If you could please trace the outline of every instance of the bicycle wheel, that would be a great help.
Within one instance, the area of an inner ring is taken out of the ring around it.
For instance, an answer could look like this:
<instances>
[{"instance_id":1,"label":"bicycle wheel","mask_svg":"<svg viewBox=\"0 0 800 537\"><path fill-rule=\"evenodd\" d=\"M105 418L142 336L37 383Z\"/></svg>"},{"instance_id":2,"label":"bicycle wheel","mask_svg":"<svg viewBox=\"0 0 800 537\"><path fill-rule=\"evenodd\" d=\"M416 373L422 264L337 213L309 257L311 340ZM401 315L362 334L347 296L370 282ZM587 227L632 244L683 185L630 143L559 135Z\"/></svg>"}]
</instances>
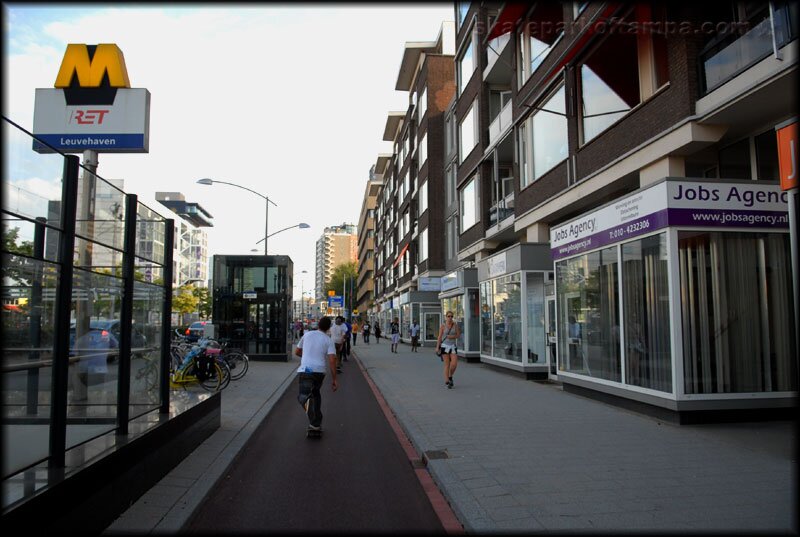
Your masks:
<instances>
[{"instance_id":1,"label":"bicycle wheel","mask_svg":"<svg viewBox=\"0 0 800 537\"><path fill-rule=\"evenodd\" d=\"M218 391L224 389L230 382L230 371L225 364L224 366L218 362L215 362L209 377L202 381L200 381L201 386L207 390L212 391Z\"/></svg>"},{"instance_id":2,"label":"bicycle wheel","mask_svg":"<svg viewBox=\"0 0 800 537\"><path fill-rule=\"evenodd\" d=\"M237 351L233 351L224 355L225 362L229 365L231 372L231 376L232 380L237 380L243 377L247 372L249 368L249 358L244 353Z\"/></svg>"}]
</instances>

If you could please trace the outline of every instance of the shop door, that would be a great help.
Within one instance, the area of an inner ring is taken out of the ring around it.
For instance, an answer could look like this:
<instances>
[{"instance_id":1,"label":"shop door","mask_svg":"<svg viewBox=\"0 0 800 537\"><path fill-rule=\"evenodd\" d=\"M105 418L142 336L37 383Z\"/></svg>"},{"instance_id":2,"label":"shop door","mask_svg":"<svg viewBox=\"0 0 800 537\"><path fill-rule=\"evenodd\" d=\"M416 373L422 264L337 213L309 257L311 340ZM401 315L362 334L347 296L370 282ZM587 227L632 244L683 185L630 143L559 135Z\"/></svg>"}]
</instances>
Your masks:
<instances>
[{"instance_id":1,"label":"shop door","mask_svg":"<svg viewBox=\"0 0 800 537\"><path fill-rule=\"evenodd\" d=\"M553 379L557 379L557 359L556 306L555 296L550 296L546 298L546 306L545 321L547 329L547 341L549 372L549 378Z\"/></svg>"},{"instance_id":2,"label":"shop door","mask_svg":"<svg viewBox=\"0 0 800 537\"><path fill-rule=\"evenodd\" d=\"M265 312L266 304L262 303L258 303L248 302L246 306L247 310L245 324L245 339L244 346L246 354L261 354L265 348L264 343L264 335L265 329L264 325L266 318Z\"/></svg>"}]
</instances>

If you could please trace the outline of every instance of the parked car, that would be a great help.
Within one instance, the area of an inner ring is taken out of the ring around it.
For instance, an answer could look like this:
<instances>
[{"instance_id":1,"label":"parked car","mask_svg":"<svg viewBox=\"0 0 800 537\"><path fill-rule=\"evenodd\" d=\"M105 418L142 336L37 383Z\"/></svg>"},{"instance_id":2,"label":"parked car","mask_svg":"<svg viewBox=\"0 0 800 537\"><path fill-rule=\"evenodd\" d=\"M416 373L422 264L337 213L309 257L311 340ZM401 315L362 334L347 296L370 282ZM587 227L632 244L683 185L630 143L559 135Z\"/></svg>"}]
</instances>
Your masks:
<instances>
[{"instance_id":1,"label":"parked car","mask_svg":"<svg viewBox=\"0 0 800 537\"><path fill-rule=\"evenodd\" d=\"M185 334L187 341L193 343L197 341L204 336L205 326L208 321L197 321L189 325L185 332Z\"/></svg>"},{"instance_id":2,"label":"parked car","mask_svg":"<svg viewBox=\"0 0 800 537\"><path fill-rule=\"evenodd\" d=\"M100 332L102 336L109 335L113 340L112 347L118 347L121 336L121 322L116 319L91 319L89 328L90 332ZM133 349L142 348L147 346L147 339L134 324L132 335L132 345ZM70 328L70 348L75 347L76 326L76 322L72 321ZM118 357L113 353L109 355L108 361L113 361Z\"/></svg>"}]
</instances>

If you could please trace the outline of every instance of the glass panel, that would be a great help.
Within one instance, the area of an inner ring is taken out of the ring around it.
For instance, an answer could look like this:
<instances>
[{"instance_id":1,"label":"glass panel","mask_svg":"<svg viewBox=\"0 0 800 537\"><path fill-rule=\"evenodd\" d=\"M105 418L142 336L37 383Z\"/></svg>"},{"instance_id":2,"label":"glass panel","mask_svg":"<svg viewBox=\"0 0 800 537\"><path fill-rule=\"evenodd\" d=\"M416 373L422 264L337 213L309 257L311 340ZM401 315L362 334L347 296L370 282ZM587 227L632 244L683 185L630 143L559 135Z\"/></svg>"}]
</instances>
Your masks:
<instances>
[{"instance_id":1,"label":"glass panel","mask_svg":"<svg viewBox=\"0 0 800 537\"><path fill-rule=\"evenodd\" d=\"M521 305L520 298L521 288L518 275L493 280L493 340L493 357L522 362L521 338Z\"/></svg>"},{"instance_id":2,"label":"glass panel","mask_svg":"<svg viewBox=\"0 0 800 537\"><path fill-rule=\"evenodd\" d=\"M3 374L2 378L3 402L3 475L8 475L47 457L49 448L49 428L55 312L55 293L59 275L58 265L3 253L2 259L2 356ZM37 418L41 418L40 424L32 421ZM17 417L26 421L17 422Z\"/></svg>"},{"instance_id":3,"label":"glass panel","mask_svg":"<svg viewBox=\"0 0 800 537\"><path fill-rule=\"evenodd\" d=\"M125 193L99 176L92 174L83 167L78 183L78 203L76 221L76 234L86 239L98 242L113 248L123 249L126 199ZM89 262L83 266L92 266Z\"/></svg>"},{"instance_id":4,"label":"glass panel","mask_svg":"<svg viewBox=\"0 0 800 537\"><path fill-rule=\"evenodd\" d=\"M3 147L3 187L1 199L3 210L34 219L38 217L45 218L49 225L61 228L60 216L64 157L59 154L38 154L31 149L31 139L29 135L8 122L4 120L3 125L4 142Z\"/></svg>"},{"instance_id":5,"label":"glass panel","mask_svg":"<svg viewBox=\"0 0 800 537\"><path fill-rule=\"evenodd\" d=\"M797 336L794 331L789 235L756 233L711 233L679 232L679 258L681 285L681 305L686 393L731 393L797 391Z\"/></svg>"},{"instance_id":6,"label":"glass panel","mask_svg":"<svg viewBox=\"0 0 800 537\"><path fill-rule=\"evenodd\" d=\"M459 80L460 84L459 89L459 95L462 94L475 69L475 64L473 60L472 43L470 43L459 62Z\"/></svg>"},{"instance_id":7,"label":"glass panel","mask_svg":"<svg viewBox=\"0 0 800 537\"><path fill-rule=\"evenodd\" d=\"M121 327L120 318L123 290L123 279L99 274L74 268L72 307L74 318L70 328L70 354L68 401L67 448L68 448L115 429L117 392L118 351Z\"/></svg>"},{"instance_id":8,"label":"glass panel","mask_svg":"<svg viewBox=\"0 0 800 537\"><path fill-rule=\"evenodd\" d=\"M730 179L751 179L750 149L749 140L750 139L746 138L738 142L722 149L718 152L719 160L719 172L721 178Z\"/></svg>"},{"instance_id":9,"label":"glass panel","mask_svg":"<svg viewBox=\"0 0 800 537\"><path fill-rule=\"evenodd\" d=\"M163 330L170 327L162 327L162 314L165 295L163 287L136 281L134 285L132 348L130 388L130 414L132 418L157 408L160 403L159 391L160 379L161 339Z\"/></svg>"},{"instance_id":10,"label":"glass panel","mask_svg":"<svg viewBox=\"0 0 800 537\"><path fill-rule=\"evenodd\" d=\"M475 126L474 121L475 107L473 106L465 116L459 126L460 151L459 156L459 163L463 162L466 157L472 150L476 144L475 133Z\"/></svg>"},{"instance_id":11,"label":"glass panel","mask_svg":"<svg viewBox=\"0 0 800 537\"><path fill-rule=\"evenodd\" d=\"M755 137L756 161L758 169L756 179L761 180L779 180L778 152L777 145L777 136L774 129L771 129Z\"/></svg>"},{"instance_id":12,"label":"glass panel","mask_svg":"<svg viewBox=\"0 0 800 537\"><path fill-rule=\"evenodd\" d=\"M668 283L667 237L665 232L660 234L624 244L622 248L623 271L624 325L626 367L626 383L672 393L669 294Z\"/></svg>"},{"instance_id":13,"label":"glass panel","mask_svg":"<svg viewBox=\"0 0 800 537\"><path fill-rule=\"evenodd\" d=\"M636 35L632 34L615 34L608 37L580 68L582 133L583 144L591 140L623 116L640 101L639 76Z\"/></svg>"},{"instance_id":14,"label":"glass panel","mask_svg":"<svg viewBox=\"0 0 800 537\"><path fill-rule=\"evenodd\" d=\"M619 331L619 310L616 248L612 247L559 262L556 268L557 277L559 370L571 372L591 377L621 381L621 369Z\"/></svg>"},{"instance_id":15,"label":"glass panel","mask_svg":"<svg viewBox=\"0 0 800 537\"><path fill-rule=\"evenodd\" d=\"M137 203L137 225L135 253L138 256L155 262L163 265L165 258L164 244L166 229L166 220L143 204ZM192 230L187 230L187 238L191 238L192 234ZM192 244L188 244L186 248L192 248Z\"/></svg>"},{"instance_id":16,"label":"glass panel","mask_svg":"<svg viewBox=\"0 0 800 537\"><path fill-rule=\"evenodd\" d=\"M543 110L536 113L533 117L532 125L533 143L533 175L536 180L567 157L568 145L567 124L565 102L565 89L562 87L542 106Z\"/></svg>"},{"instance_id":17,"label":"glass panel","mask_svg":"<svg viewBox=\"0 0 800 537\"><path fill-rule=\"evenodd\" d=\"M706 60L703 65L705 77L705 84L708 92L767 55L772 51L772 31L770 19L766 18L751 30L728 46Z\"/></svg>"},{"instance_id":18,"label":"glass panel","mask_svg":"<svg viewBox=\"0 0 800 537\"><path fill-rule=\"evenodd\" d=\"M424 327L425 333L425 339L429 341L436 341L438 337L439 328L441 324L441 315L437 313L425 313L425 323Z\"/></svg>"},{"instance_id":19,"label":"glass panel","mask_svg":"<svg viewBox=\"0 0 800 537\"><path fill-rule=\"evenodd\" d=\"M492 314L491 305L493 301L492 292L492 286L490 281L480 283L481 332L481 352L488 355L492 355L492 343L493 339L492 332Z\"/></svg>"},{"instance_id":20,"label":"glass panel","mask_svg":"<svg viewBox=\"0 0 800 537\"><path fill-rule=\"evenodd\" d=\"M60 232L39 222L33 222L29 220L13 218L3 212L2 226L3 240L3 251L40 258L54 262L58 261L58 253L60 238Z\"/></svg>"},{"instance_id":21,"label":"glass panel","mask_svg":"<svg viewBox=\"0 0 800 537\"><path fill-rule=\"evenodd\" d=\"M544 273L530 272L526 274L526 297L527 315L527 364L545 364L547 359L546 350L545 316L544 307Z\"/></svg>"}]
</instances>

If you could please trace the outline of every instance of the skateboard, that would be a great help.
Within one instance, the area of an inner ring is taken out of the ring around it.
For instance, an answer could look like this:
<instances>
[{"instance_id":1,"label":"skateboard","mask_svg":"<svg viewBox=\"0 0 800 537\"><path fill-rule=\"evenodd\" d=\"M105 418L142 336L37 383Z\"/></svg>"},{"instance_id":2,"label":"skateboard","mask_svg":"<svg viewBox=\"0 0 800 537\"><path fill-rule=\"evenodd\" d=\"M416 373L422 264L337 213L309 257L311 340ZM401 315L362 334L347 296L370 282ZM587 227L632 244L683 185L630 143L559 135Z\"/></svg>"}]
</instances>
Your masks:
<instances>
[{"instance_id":1,"label":"skateboard","mask_svg":"<svg viewBox=\"0 0 800 537\"><path fill-rule=\"evenodd\" d=\"M322 434L322 430L320 429L311 429L310 426L307 430L307 438L321 438Z\"/></svg>"}]
</instances>

